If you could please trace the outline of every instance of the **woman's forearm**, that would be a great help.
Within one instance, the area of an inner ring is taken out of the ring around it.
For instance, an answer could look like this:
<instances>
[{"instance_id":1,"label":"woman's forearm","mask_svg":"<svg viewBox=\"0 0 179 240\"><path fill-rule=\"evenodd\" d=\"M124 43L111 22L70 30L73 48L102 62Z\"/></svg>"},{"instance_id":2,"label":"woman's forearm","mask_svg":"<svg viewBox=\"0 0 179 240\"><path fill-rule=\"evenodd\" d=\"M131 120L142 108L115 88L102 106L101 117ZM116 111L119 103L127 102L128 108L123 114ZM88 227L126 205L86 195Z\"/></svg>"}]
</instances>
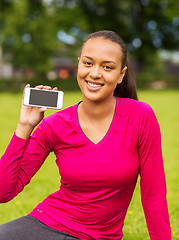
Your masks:
<instances>
[{"instance_id":1,"label":"woman's forearm","mask_svg":"<svg viewBox=\"0 0 179 240\"><path fill-rule=\"evenodd\" d=\"M28 183L28 179L26 178L25 173L20 167L21 163L21 159L23 155L25 149L28 142L29 141L18 137L14 134L9 145L8 146L5 153L3 155L0 160L0 203L4 203L9 201L14 198L17 194L23 190L24 186Z\"/></svg>"},{"instance_id":2,"label":"woman's forearm","mask_svg":"<svg viewBox=\"0 0 179 240\"><path fill-rule=\"evenodd\" d=\"M31 126L27 124L24 124L18 123L15 133L16 133L16 137L17 136L20 138L25 139L29 139L34 128L34 127Z\"/></svg>"}]
</instances>

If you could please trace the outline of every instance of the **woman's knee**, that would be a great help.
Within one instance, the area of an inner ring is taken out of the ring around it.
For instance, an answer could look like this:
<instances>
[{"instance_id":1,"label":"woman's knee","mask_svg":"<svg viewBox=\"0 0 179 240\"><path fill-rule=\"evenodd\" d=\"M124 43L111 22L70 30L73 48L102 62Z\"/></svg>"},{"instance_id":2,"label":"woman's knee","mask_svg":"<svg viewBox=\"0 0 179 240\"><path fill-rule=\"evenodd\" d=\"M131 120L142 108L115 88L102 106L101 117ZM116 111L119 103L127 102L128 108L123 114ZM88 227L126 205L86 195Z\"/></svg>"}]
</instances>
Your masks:
<instances>
[{"instance_id":1,"label":"woman's knee","mask_svg":"<svg viewBox=\"0 0 179 240\"><path fill-rule=\"evenodd\" d=\"M24 238L24 237L26 230L24 226L24 224L25 222L23 217L0 225L0 239L5 240L23 240L27 238Z\"/></svg>"}]
</instances>

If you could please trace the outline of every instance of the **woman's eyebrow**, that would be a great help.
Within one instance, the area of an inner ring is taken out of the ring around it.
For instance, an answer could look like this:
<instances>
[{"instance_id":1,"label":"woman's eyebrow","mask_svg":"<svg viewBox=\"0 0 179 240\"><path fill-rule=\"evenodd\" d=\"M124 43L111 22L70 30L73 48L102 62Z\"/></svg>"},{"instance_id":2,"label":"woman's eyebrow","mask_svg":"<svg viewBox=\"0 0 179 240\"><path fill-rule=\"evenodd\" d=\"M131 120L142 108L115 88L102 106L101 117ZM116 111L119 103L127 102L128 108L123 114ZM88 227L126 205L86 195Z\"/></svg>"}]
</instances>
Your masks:
<instances>
[{"instance_id":1,"label":"woman's eyebrow","mask_svg":"<svg viewBox=\"0 0 179 240\"><path fill-rule=\"evenodd\" d=\"M89 59L92 60L94 59L88 56L84 56L86 55L82 56L82 59L84 57Z\"/></svg>"},{"instance_id":2,"label":"woman's eyebrow","mask_svg":"<svg viewBox=\"0 0 179 240\"><path fill-rule=\"evenodd\" d=\"M116 64L114 61L106 60L101 62L104 63L111 63ZM84 57L89 59L92 60L94 59L88 56L84 56L86 55L82 56L82 59Z\"/></svg>"}]
</instances>

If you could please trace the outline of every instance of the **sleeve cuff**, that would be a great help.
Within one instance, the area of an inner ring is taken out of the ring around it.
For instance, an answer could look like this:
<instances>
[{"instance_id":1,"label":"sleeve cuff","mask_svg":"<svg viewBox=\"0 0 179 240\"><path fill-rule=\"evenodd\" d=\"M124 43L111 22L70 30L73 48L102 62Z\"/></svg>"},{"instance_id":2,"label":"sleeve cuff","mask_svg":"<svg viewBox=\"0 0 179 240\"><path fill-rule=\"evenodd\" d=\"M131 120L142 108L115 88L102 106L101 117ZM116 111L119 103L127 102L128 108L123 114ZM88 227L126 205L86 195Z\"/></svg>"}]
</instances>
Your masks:
<instances>
[{"instance_id":1,"label":"sleeve cuff","mask_svg":"<svg viewBox=\"0 0 179 240\"><path fill-rule=\"evenodd\" d=\"M14 133L14 134L12 138L12 140L19 141L17 142L23 143L27 143L30 139L32 137L27 138L29 139L24 139L17 136L15 132Z\"/></svg>"}]
</instances>

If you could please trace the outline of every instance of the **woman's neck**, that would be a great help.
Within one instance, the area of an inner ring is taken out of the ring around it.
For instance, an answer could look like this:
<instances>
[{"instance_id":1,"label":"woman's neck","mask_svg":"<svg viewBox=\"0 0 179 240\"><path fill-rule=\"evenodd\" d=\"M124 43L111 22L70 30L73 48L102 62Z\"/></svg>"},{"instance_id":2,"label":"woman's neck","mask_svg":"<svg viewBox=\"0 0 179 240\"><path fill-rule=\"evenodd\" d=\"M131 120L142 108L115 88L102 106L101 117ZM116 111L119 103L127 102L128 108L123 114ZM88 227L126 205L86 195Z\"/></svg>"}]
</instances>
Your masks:
<instances>
[{"instance_id":1,"label":"woman's neck","mask_svg":"<svg viewBox=\"0 0 179 240\"><path fill-rule=\"evenodd\" d=\"M98 121L102 120L107 117L113 116L115 111L116 102L116 98L112 96L110 101L108 98L107 101L95 102L89 100L85 98L84 98L82 103L78 106L78 112L79 118L81 118L93 121Z\"/></svg>"}]
</instances>

